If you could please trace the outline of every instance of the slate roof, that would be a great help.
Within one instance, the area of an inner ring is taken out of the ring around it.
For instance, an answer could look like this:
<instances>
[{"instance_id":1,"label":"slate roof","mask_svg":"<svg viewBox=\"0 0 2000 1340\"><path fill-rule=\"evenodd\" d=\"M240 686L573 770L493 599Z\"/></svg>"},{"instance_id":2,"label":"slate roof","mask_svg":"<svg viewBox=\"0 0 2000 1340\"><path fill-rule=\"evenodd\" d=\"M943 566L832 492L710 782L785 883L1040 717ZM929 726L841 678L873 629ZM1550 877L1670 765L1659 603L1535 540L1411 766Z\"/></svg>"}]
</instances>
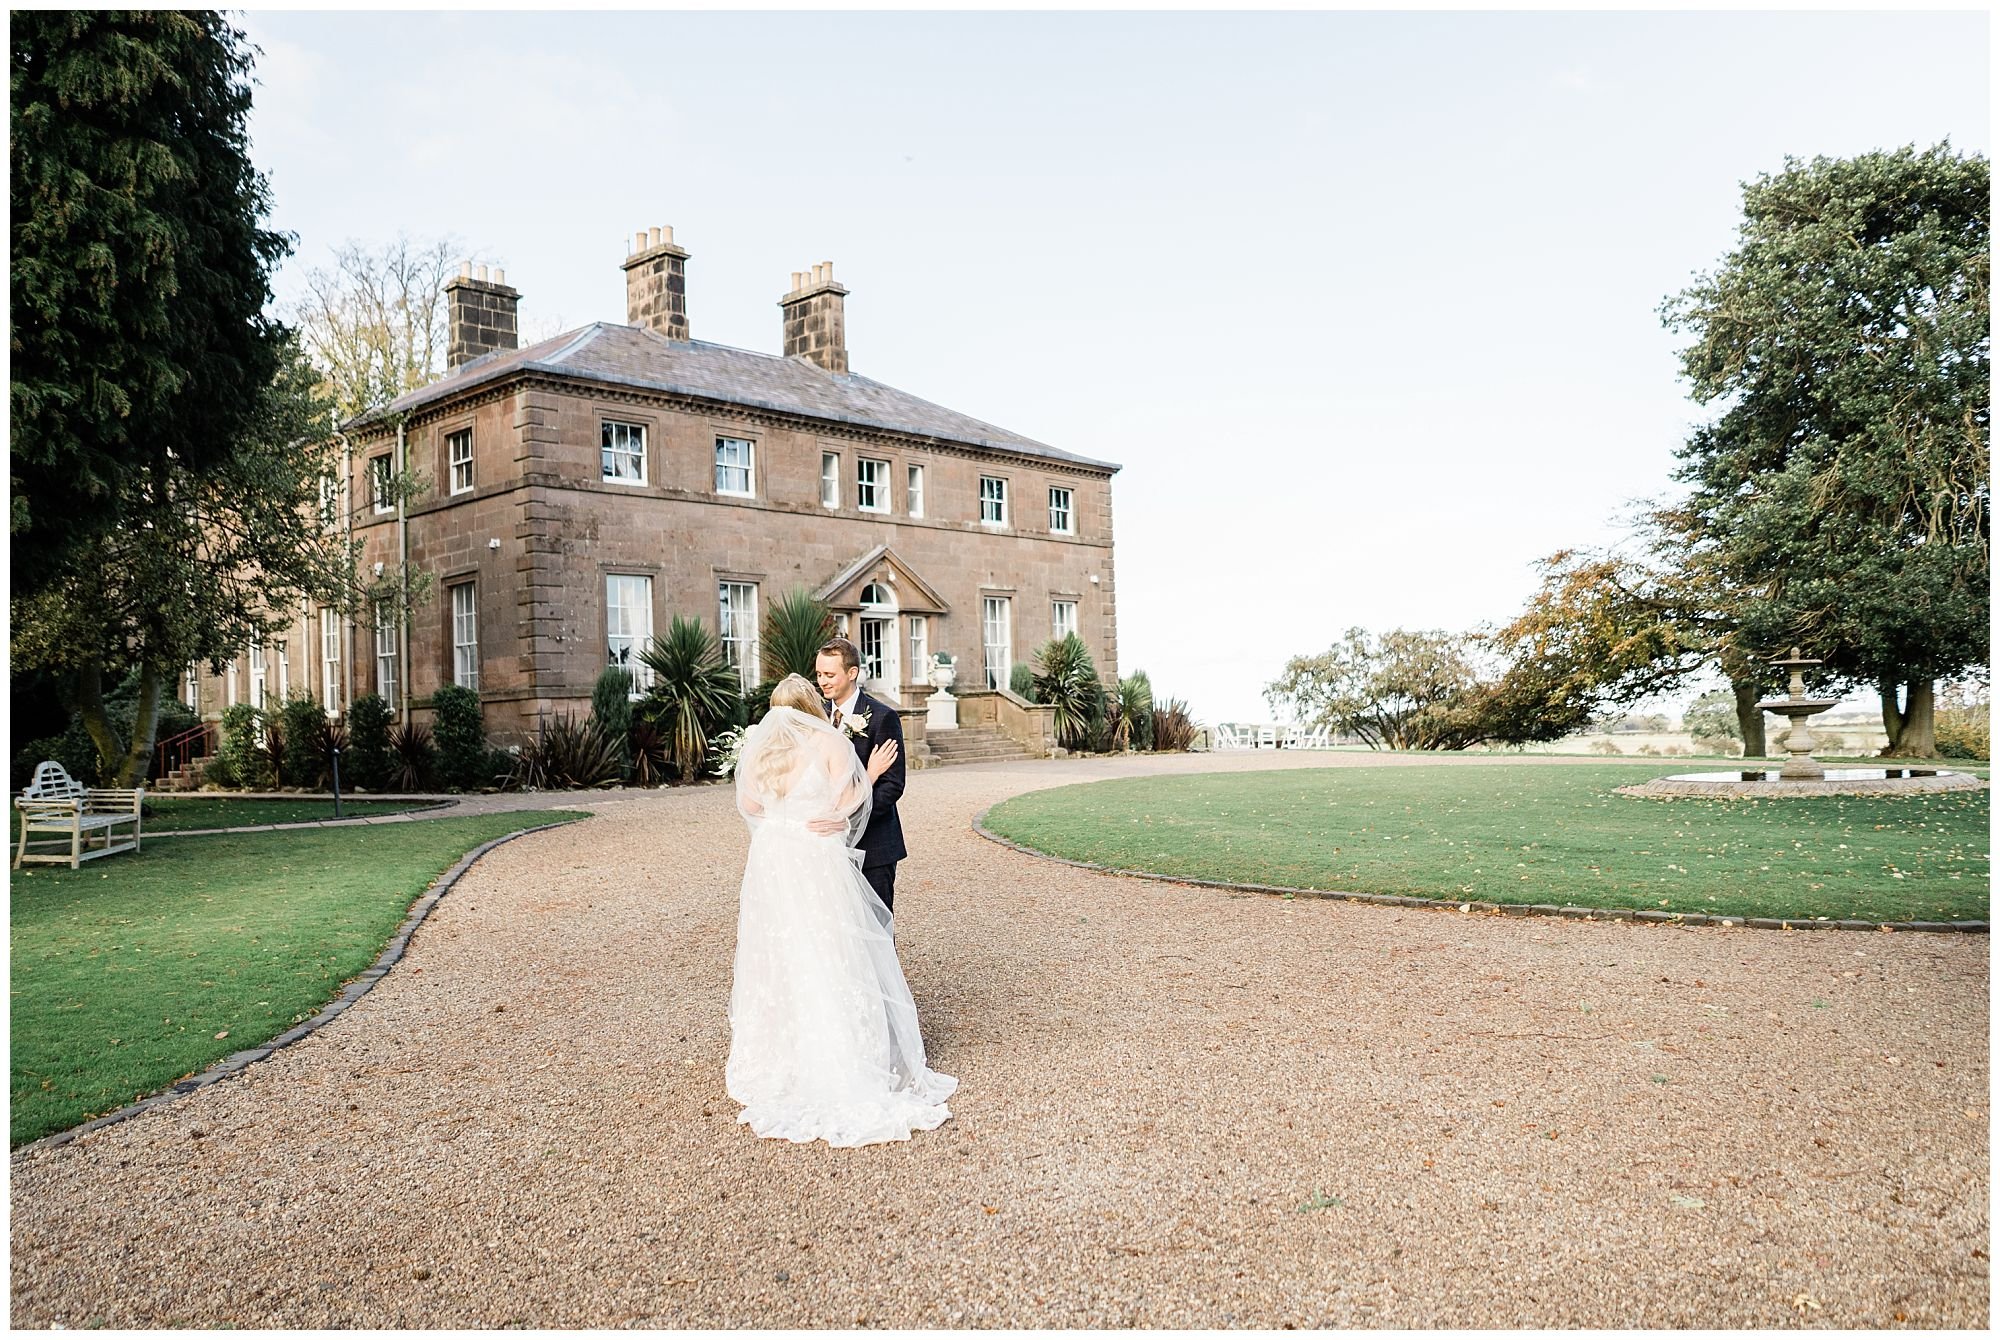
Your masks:
<instances>
[{"instance_id":1,"label":"slate roof","mask_svg":"<svg viewBox=\"0 0 2000 1340\"><path fill-rule=\"evenodd\" d=\"M518 350L495 351L465 364L437 381L397 398L387 408L357 417L346 428L361 428L391 413L413 410L518 373L537 372L633 388L691 395L729 403L793 413L844 424L890 430L1115 471L1120 466L1073 454L959 413L859 375L831 373L807 361L699 341L673 341L647 328L600 322Z\"/></svg>"}]
</instances>

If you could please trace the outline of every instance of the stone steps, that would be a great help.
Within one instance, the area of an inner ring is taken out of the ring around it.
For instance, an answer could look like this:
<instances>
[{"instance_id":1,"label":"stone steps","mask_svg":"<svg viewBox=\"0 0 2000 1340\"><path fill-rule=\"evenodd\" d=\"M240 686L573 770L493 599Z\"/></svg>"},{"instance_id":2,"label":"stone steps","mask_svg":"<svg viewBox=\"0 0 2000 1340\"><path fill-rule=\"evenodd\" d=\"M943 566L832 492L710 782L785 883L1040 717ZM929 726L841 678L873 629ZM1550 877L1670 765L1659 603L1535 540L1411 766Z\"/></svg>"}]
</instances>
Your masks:
<instances>
[{"instance_id":1,"label":"stone steps","mask_svg":"<svg viewBox=\"0 0 2000 1340\"><path fill-rule=\"evenodd\" d=\"M1019 743L994 731L976 728L961 729L927 734L926 738L932 755L931 764L935 766L963 763L1024 760L1032 757Z\"/></svg>"}]
</instances>

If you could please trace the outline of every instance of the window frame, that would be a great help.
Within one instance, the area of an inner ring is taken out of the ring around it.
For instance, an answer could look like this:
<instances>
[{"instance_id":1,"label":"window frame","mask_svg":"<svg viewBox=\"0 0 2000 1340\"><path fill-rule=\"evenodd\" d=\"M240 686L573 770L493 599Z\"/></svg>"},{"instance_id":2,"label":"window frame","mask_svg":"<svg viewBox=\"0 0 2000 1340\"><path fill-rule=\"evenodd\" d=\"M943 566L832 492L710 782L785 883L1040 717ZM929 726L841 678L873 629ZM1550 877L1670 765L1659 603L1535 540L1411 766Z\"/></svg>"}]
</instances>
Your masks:
<instances>
[{"instance_id":1,"label":"window frame","mask_svg":"<svg viewBox=\"0 0 2000 1340\"><path fill-rule=\"evenodd\" d=\"M887 459L857 456L856 509L873 514L888 514L892 509L889 479L891 463ZM876 503L863 502L863 498L871 494L878 495Z\"/></svg>"},{"instance_id":2,"label":"window frame","mask_svg":"<svg viewBox=\"0 0 2000 1340\"><path fill-rule=\"evenodd\" d=\"M1080 635L1079 601L1074 598L1051 598L1051 617L1052 639L1061 640L1066 633ZM1061 613L1066 608L1068 612L1068 628L1064 628Z\"/></svg>"},{"instance_id":3,"label":"window frame","mask_svg":"<svg viewBox=\"0 0 2000 1340\"><path fill-rule=\"evenodd\" d=\"M756 497L756 441L752 439L717 433L715 437L715 472L714 491L718 496L750 498ZM742 473L745 483L742 489L724 488L722 476L725 470ZM743 449L743 462L725 464L722 457L726 443Z\"/></svg>"},{"instance_id":4,"label":"window frame","mask_svg":"<svg viewBox=\"0 0 2000 1340\"><path fill-rule=\"evenodd\" d=\"M641 653L653 634L653 580L650 574L610 572L605 574L605 639L607 650L607 667L614 666L628 670L630 677L629 697L635 701L643 697L652 684L652 672L641 659ZM638 601L618 603L613 600L614 584L638 583ZM612 632L613 610L638 613L630 631L619 633ZM620 659L613 644L613 637L629 641L629 659Z\"/></svg>"},{"instance_id":5,"label":"window frame","mask_svg":"<svg viewBox=\"0 0 2000 1340\"><path fill-rule=\"evenodd\" d=\"M604 415L600 417L600 482L621 487L646 487L649 482L649 424ZM610 472L608 468L615 456L631 457L636 455L638 474L637 478L620 477ZM638 445L636 453L629 450L629 437L627 445L622 447L611 441L615 429L623 429L628 435L636 434Z\"/></svg>"},{"instance_id":6,"label":"window frame","mask_svg":"<svg viewBox=\"0 0 2000 1340\"><path fill-rule=\"evenodd\" d=\"M927 683L929 670L928 616L924 614L909 614L904 616L906 623L910 665L910 682L918 684Z\"/></svg>"},{"instance_id":7,"label":"window frame","mask_svg":"<svg viewBox=\"0 0 2000 1340\"><path fill-rule=\"evenodd\" d=\"M820 477L820 505L827 510L840 510L840 469L841 453L823 450Z\"/></svg>"},{"instance_id":8,"label":"window frame","mask_svg":"<svg viewBox=\"0 0 2000 1340\"><path fill-rule=\"evenodd\" d=\"M400 691L401 627L395 609L389 602L376 603L374 626L375 652L375 690L392 712L398 710L398 695Z\"/></svg>"},{"instance_id":9,"label":"window frame","mask_svg":"<svg viewBox=\"0 0 2000 1340\"><path fill-rule=\"evenodd\" d=\"M339 693L341 674L341 630L337 614L330 606L321 606L319 612L320 625L321 695L321 708L330 716L340 716L341 708Z\"/></svg>"},{"instance_id":10,"label":"window frame","mask_svg":"<svg viewBox=\"0 0 2000 1340\"><path fill-rule=\"evenodd\" d=\"M761 593L757 582L718 578L717 589L719 642L725 662L737 670L740 682L746 690L754 688L761 676L761 651L759 627ZM736 611L730 599L731 588L749 592L748 611ZM749 626L747 634L740 632L735 625L747 615Z\"/></svg>"},{"instance_id":11,"label":"window frame","mask_svg":"<svg viewBox=\"0 0 2000 1340\"><path fill-rule=\"evenodd\" d=\"M480 691L480 661L476 578L452 583L448 586L450 630L450 645L452 656L452 683L470 690L476 694ZM459 606L460 592L465 593L466 610L461 611ZM470 639L461 638L469 629Z\"/></svg>"},{"instance_id":12,"label":"window frame","mask_svg":"<svg viewBox=\"0 0 2000 1340\"><path fill-rule=\"evenodd\" d=\"M981 475L979 479L979 520L981 525L1000 528L1008 527L1008 481L1006 477ZM994 504L997 516L991 517L987 515L989 502ZM992 497L988 496L987 484L998 486Z\"/></svg>"},{"instance_id":13,"label":"window frame","mask_svg":"<svg viewBox=\"0 0 2000 1340\"><path fill-rule=\"evenodd\" d=\"M448 477L450 482L449 497L472 493L475 487L473 448L473 430L470 425L450 433L445 437ZM464 484L460 485L459 476L461 464L464 471ZM465 455L460 459L458 450L462 441Z\"/></svg>"},{"instance_id":14,"label":"window frame","mask_svg":"<svg viewBox=\"0 0 2000 1340\"><path fill-rule=\"evenodd\" d=\"M373 513L378 516L392 514L396 510L392 495L394 474L393 456L389 452L368 457L369 488Z\"/></svg>"},{"instance_id":15,"label":"window frame","mask_svg":"<svg viewBox=\"0 0 2000 1340\"><path fill-rule=\"evenodd\" d=\"M1049 490L1049 528L1051 534L1071 536L1076 535L1075 492L1073 487L1050 485ZM1062 525L1057 523L1058 507L1056 499L1058 494L1064 495L1061 509Z\"/></svg>"},{"instance_id":16,"label":"window frame","mask_svg":"<svg viewBox=\"0 0 2000 1340\"><path fill-rule=\"evenodd\" d=\"M925 467L921 464L908 464L906 474L906 511L911 518L922 518L924 514L925 480Z\"/></svg>"},{"instance_id":17,"label":"window frame","mask_svg":"<svg viewBox=\"0 0 2000 1340\"><path fill-rule=\"evenodd\" d=\"M1012 665L1011 597L982 595L982 658L988 689L1009 688ZM993 616L997 606L1001 617L1000 623L1004 640L996 644L991 638L994 625ZM1002 664L996 669L992 659L995 647L1000 648Z\"/></svg>"}]
</instances>

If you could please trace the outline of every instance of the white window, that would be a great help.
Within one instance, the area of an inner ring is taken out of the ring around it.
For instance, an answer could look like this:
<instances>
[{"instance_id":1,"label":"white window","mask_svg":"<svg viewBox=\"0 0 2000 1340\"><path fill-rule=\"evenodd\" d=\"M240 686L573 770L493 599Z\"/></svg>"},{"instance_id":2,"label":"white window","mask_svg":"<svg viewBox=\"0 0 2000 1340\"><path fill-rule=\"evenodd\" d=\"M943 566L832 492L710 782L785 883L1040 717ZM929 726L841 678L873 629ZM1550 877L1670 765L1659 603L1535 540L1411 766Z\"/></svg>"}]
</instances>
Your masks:
<instances>
[{"instance_id":1,"label":"white window","mask_svg":"<svg viewBox=\"0 0 2000 1340\"><path fill-rule=\"evenodd\" d=\"M917 682L925 682L928 676L929 662L927 624L927 616L913 614L907 615L911 673Z\"/></svg>"},{"instance_id":2,"label":"white window","mask_svg":"<svg viewBox=\"0 0 2000 1340\"><path fill-rule=\"evenodd\" d=\"M333 526L338 520L338 482L333 475L325 475L319 479L319 514L322 526Z\"/></svg>"},{"instance_id":3,"label":"white window","mask_svg":"<svg viewBox=\"0 0 2000 1340\"><path fill-rule=\"evenodd\" d=\"M886 684L893 653L894 631L894 618L863 617L860 622L860 636L859 649L864 683L872 688Z\"/></svg>"},{"instance_id":4,"label":"white window","mask_svg":"<svg viewBox=\"0 0 2000 1340\"><path fill-rule=\"evenodd\" d=\"M920 465L910 465L907 469L907 497L908 513L911 517L920 518L924 515L924 467Z\"/></svg>"},{"instance_id":5,"label":"white window","mask_svg":"<svg viewBox=\"0 0 2000 1340\"><path fill-rule=\"evenodd\" d=\"M1051 487L1049 491L1049 527L1051 532L1057 534L1074 534L1073 490L1065 487Z\"/></svg>"},{"instance_id":6,"label":"white window","mask_svg":"<svg viewBox=\"0 0 2000 1340\"><path fill-rule=\"evenodd\" d=\"M886 512L890 510L888 477L889 473L889 462L862 458L857 460L857 507L861 510L873 512Z\"/></svg>"},{"instance_id":7,"label":"white window","mask_svg":"<svg viewBox=\"0 0 2000 1340\"><path fill-rule=\"evenodd\" d=\"M450 482L450 493L454 495L470 492L474 486L472 445L473 437L472 430L468 428L448 435L447 440Z\"/></svg>"},{"instance_id":8,"label":"white window","mask_svg":"<svg viewBox=\"0 0 2000 1340\"><path fill-rule=\"evenodd\" d=\"M320 611L320 633L322 668L322 707L328 715L338 715L340 710L341 665L340 661L341 629L338 616L331 607L322 607Z\"/></svg>"},{"instance_id":9,"label":"white window","mask_svg":"<svg viewBox=\"0 0 2000 1340\"><path fill-rule=\"evenodd\" d=\"M453 683L478 693L480 672L475 586L470 581L450 587L452 620L453 664Z\"/></svg>"},{"instance_id":10,"label":"white window","mask_svg":"<svg viewBox=\"0 0 2000 1340\"><path fill-rule=\"evenodd\" d=\"M983 524L1003 525L1007 524L1007 481L1001 478L982 476L980 480L980 519Z\"/></svg>"},{"instance_id":11,"label":"white window","mask_svg":"<svg viewBox=\"0 0 2000 1340\"><path fill-rule=\"evenodd\" d=\"M839 496L840 492L839 483L840 459L838 453L822 453L821 488L821 502L823 507L837 509L840 504Z\"/></svg>"},{"instance_id":12,"label":"white window","mask_svg":"<svg viewBox=\"0 0 2000 1340\"><path fill-rule=\"evenodd\" d=\"M199 711L199 684L197 663L190 663L186 670L183 683L183 702L192 710Z\"/></svg>"},{"instance_id":13,"label":"white window","mask_svg":"<svg viewBox=\"0 0 2000 1340\"><path fill-rule=\"evenodd\" d=\"M754 496L753 444L746 440L718 436L715 449L715 489L717 493L739 496Z\"/></svg>"},{"instance_id":14,"label":"white window","mask_svg":"<svg viewBox=\"0 0 2000 1340\"><path fill-rule=\"evenodd\" d=\"M239 699L238 676L238 667L236 659L231 659L226 665L225 690L225 707L232 707L238 704Z\"/></svg>"},{"instance_id":15,"label":"white window","mask_svg":"<svg viewBox=\"0 0 2000 1340\"><path fill-rule=\"evenodd\" d=\"M736 669L741 683L747 690L759 682L760 670L758 608L758 587L753 583L721 582L718 589L719 598L721 641L725 662Z\"/></svg>"},{"instance_id":16,"label":"white window","mask_svg":"<svg viewBox=\"0 0 2000 1340\"><path fill-rule=\"evenodd\" d=\"M288 647L286 638L279 638L276 645L277 657L277 700L281 704L290 696Z\"/></svg>"},{"instance_id":17,"label":"white window","mask_svg":"<svg viewBox=\"0 0 2000 1340\"><path fill-rule=\"evenodd\" d=\"M250 706L262 709L265 703L267 683L267 655L265 649L254 641L249 648Z\"/></svg>"},{"instance_id":18,"label":"white window","mask_svg":"<svg viewBox=\"0 0 2000 1340\"><path fill-rule=\"evenodd\" d=\"M644 485L646 481L646 429L644 425L607 420L602 423L601 440L601 468L603 482L631 485Z\"/></svg>"},{"instance_id":19,"label":"white window","mask_svg":"<svg viewBox=\"0 0 2000 1340\"><path fill-rule=\"evenodd\" d=\"M1077 632L1077 602L1070 600L1054 600L1052 604L1052 620L1053 636L1057 641Z\"/></svg>"},{"instance_id":20,"label":"white window","mask_svg":"<svg viewBox=\"0 0 2000 1340\"><path fill-rule=\"evenodd\" d=\"M983 631L987 688L992 689L1006 687L1009 682L1012 661L1011 642L1011 600L1005 597L984 597L983 602Z\"/></svg>"},{"instance_id":21,"label":"white window","mask_svg":"<svg viewBox=\"0 0 2000 1340\"><path fill-rule=\"evenodd\" d=\"M385 454L369 458L370 494L373 510L377 515L394 512L393 489L393 467L390 455Z\"/></svg>"},{"instance_id":22,"label":"white window","mask_svg":"<svg viewBox=\"0 0 2000 1340\"><path fill-rule=\"evenodd\" d=\"M631 697L640 697L651 684L651 672L639 656L652 635L652 579L647 576L611 575L606 578L607 634L608 665L624 667L631 674Z\"/></svg>"},{"instance_id":23,"label":"white window","mask_svg":"<svg viewBox=\"0 0 2000 1340\"><path fill-rule=\"evenodd\" d=\"M391 711L396 710L397 702L400 655L400 628L394 609L387 601L376 604L374 628L376 680L376 691Z\"/></svg>"}]
</instances>

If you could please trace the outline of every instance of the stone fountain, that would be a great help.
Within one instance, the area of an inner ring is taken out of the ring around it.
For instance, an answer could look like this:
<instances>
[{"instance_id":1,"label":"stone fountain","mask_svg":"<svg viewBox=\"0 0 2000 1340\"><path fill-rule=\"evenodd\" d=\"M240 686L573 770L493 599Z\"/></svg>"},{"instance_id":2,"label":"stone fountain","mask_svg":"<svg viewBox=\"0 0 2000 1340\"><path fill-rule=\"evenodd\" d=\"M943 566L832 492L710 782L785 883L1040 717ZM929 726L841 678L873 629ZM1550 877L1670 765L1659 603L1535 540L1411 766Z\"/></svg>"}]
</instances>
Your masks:
<instances>
[{"instance_id":1,"label":"stone fountain","mask_svg":"<svg viewBox=\"0 0 2000 1340\"><path fill-rule=\"evenodd\" d=\"M1838 700L1808 698L1805 693L1803 670L1824 662L1803 656L1795 646L1788 657L1772 660L1772 666L1790 671L1787 696L1758 702L1759 710L1786 717L1792 724L1785 741L1788 760L1778 769L1752 767L1726 772L1681 774L1653 779L1642 784L1617 788L1622 794L1656 797L1705 796L1725 798L1832 795L1885 795L1979 789L1985 784L1976 776L1933 767L1879 767L1826 770L1811 755L1815 742L1809 727L1809 719L1838 705Z\"/></svg>"},{"instance_id":2,"label":"stone fountain","mask_svg":"<svg viewBox=\"0 0 2000 1340\"><path fill-rule=\"evenodd\" d=\"M1787 697L1764 700L1756 704L1762 711L1786 717L1791 723L1785 742L1788 757L1778 775L1780 779L1792 781L1823 781L1827 771L1810 755L1815 743L1808 724L1811 717L1837 706L1838 699L1810 699L1805 696L1803 673L1806 668L1821 665L1822 660L1802 657L1800 647L1791 648L1789 658L1776 659L1770 664L1790 672Z\"/></svg>"}]
</instances>

